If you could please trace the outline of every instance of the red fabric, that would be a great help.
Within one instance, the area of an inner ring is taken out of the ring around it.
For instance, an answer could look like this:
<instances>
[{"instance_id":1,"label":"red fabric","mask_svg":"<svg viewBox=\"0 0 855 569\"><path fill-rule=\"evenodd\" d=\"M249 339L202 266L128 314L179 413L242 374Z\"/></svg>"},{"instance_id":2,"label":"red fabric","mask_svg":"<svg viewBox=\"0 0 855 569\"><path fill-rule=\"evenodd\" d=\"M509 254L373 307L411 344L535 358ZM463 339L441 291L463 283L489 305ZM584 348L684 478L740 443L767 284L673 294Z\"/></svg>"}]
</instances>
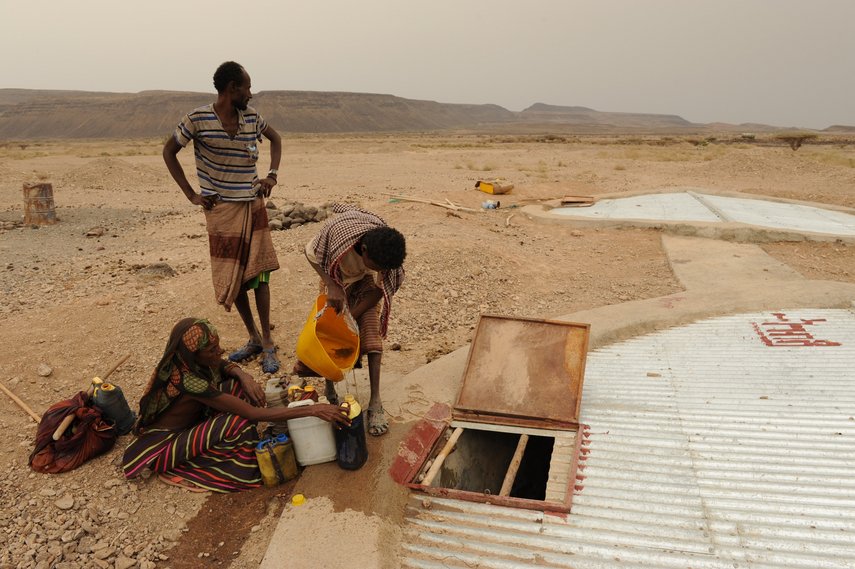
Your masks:
<instances>
[{"instance_id":1,"label":"red fabric","mask_svg":"<svg viewBox=\"0 0 855 569\"><path fill-rule=\"evenodd\" d=\"M114 426L103 419L99 410L88 404L88 395L81 391L70 399L59 402L50 407L44 414L37 430L35 448L29 459L30 466L36 471L46 473L56 473L69 471L75 469L86 461L111 449L115 443L117 436ZM75 414L75 419L57 442L52 439L53 433L68 414Z\"/></svg>"}]
</instances>

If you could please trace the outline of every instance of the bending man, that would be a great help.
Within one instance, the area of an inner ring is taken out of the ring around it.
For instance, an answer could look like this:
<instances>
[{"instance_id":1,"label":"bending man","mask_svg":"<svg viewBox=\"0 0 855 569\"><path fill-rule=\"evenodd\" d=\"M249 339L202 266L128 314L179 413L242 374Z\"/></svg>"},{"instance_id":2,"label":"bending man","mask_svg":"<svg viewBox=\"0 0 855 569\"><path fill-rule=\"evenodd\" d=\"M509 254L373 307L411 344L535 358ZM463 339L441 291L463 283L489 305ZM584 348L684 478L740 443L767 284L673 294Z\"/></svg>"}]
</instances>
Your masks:
<instances>
[{"instance_id":1,"label":"bending man","mask_svg":"<svg viewBox=\"0 0 855 569\"><path fill-rule=\"evenodd\" d=\"M230 311L234 303L250 336L247 344L228 356L231 361L242 361L263 352L262 369L265 373L275 373L280 367L270 329L270 273L280 267L273 245L264 200L277 182L277 170L281 156L281 137L248 103L252 97L250 77L240 64L229 61L219 66L214 75L214 85L218 93L216 102L196 109L186 115L163 147L163 157L170 173L190 202L203 208L208 232L213 282L217 302ZM187 179L176 154L193 140L196 168L201 191L197 194ZM270 170L263 179L259 179L256 168L262 136L271 142ZM255 323L248 297L248 290L254 290L259 326Z\"/></svg>"},{"instance_id":2,"label":"bending man","mask_svg":"<svg viewBox=\"0 0 855 569\"><path fill-rule=\"evenodd\" d=\"M389 226L377 215L348 206L336 205L332 210L338 214L326 222L317 236L308 243L305 252L309 262L319 274L327 292L327 303L338 312L346 307L359 324L360 344L360 355L367 353L371 394L366 416L369 434L377 436L387 433L388 426L380 395L380 377L383 343L387 331L392 297L401 286L404 276L402 265L406 255L405 240L402 234ZM326 386L327 396L332 403L337 400L334 383L327 379ZM312 375L311 371L299 361L294 371L297 375Z\"/></svg>"}]
</instances>

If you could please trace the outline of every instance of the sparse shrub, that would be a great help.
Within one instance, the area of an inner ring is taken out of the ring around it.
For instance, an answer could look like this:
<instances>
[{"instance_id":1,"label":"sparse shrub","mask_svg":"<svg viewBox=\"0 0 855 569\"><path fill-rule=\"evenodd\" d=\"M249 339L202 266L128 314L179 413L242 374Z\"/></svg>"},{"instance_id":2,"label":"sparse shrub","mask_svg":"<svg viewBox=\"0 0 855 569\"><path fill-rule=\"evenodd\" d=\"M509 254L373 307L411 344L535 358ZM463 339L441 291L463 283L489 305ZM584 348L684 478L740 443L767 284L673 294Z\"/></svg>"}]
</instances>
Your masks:
<instances>
[{"instance_id":1,"label":"sparse shrub","mask_svg":"<svg viewBox=\"0 0 855 569\"><path fill-rule=\"evenodd\" d=\"M815 133L801 132L784 132L786 133L781 133L775 136L776 139L787 143L791 148L794 151L798 150L805 141L815 139L819 136Z\"/></svg>"}]
</instances>

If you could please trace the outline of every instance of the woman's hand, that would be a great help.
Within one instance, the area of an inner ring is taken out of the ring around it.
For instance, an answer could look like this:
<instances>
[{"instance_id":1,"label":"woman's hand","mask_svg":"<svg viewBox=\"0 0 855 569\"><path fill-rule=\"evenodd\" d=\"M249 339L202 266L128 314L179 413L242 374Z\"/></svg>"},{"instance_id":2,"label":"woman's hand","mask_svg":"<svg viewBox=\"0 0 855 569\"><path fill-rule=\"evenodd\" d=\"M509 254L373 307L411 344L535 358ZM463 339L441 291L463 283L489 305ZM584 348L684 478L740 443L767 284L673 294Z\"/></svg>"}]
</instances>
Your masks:
<instances>
[{"instance_id":1,"label":"woman's hand","mask_svg":"<svg viewBox=\"0 0 855 569\"><path fill-rule=\"evenodd\" d=\"M239 380L243 389L246 393L251 403L257 407L266 407L266 397L264 389L256 382L252 376L246 373L240 373Z\"/></svg>"},{"instance_id":2,"label":"woman's hand","mask_svg":"<svg viewBox=\"0 0 855 569\"><path fill-rule=\"evenodd\" d=\"M341 407L329 404L316 404L309 407L312 411L313 416L322 419L331 423L338 428L345 426L349 426L351 422L347 415L343 411Z\"/></svg>"}]
</instances>

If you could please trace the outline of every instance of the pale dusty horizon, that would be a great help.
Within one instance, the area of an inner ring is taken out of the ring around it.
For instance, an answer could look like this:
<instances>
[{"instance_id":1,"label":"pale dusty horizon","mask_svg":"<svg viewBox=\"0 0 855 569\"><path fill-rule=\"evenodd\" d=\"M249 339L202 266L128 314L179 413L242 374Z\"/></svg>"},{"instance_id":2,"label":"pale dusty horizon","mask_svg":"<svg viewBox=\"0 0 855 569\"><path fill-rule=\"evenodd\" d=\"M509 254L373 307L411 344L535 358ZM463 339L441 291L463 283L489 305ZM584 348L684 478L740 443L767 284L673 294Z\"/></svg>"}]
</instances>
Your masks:
<instances>
[{"instance_id":1,"label":"pale dusty horizon","mask_svg":"<svg viewBox=\"0 0 855 569\"><path fill-rule=\"evenodd\" d=\"M752 123L820 129L837 124L855 125L855 78L848 71L855 52L855 36L848 31L855 18L855 3L839 0L821 0L808 4L795 0L651 0L641 3L626 1L541 0L527 5L509 0L432 1L400 4L391 0L313 3L260 1L245 9L221 2L153 0L137 7L105 0L83 0L70 4L38 0L22 3L0 0L0 46L7 55L0 88L133 92L152 90L214 92L210 76L221 61L236 60L249 70L255 92L281 90L377 93L444 103L493 104L518 112L538 102L561 106L581 106L608 112L674 114L696 123Z\"/></svg>"}]
</instances>

